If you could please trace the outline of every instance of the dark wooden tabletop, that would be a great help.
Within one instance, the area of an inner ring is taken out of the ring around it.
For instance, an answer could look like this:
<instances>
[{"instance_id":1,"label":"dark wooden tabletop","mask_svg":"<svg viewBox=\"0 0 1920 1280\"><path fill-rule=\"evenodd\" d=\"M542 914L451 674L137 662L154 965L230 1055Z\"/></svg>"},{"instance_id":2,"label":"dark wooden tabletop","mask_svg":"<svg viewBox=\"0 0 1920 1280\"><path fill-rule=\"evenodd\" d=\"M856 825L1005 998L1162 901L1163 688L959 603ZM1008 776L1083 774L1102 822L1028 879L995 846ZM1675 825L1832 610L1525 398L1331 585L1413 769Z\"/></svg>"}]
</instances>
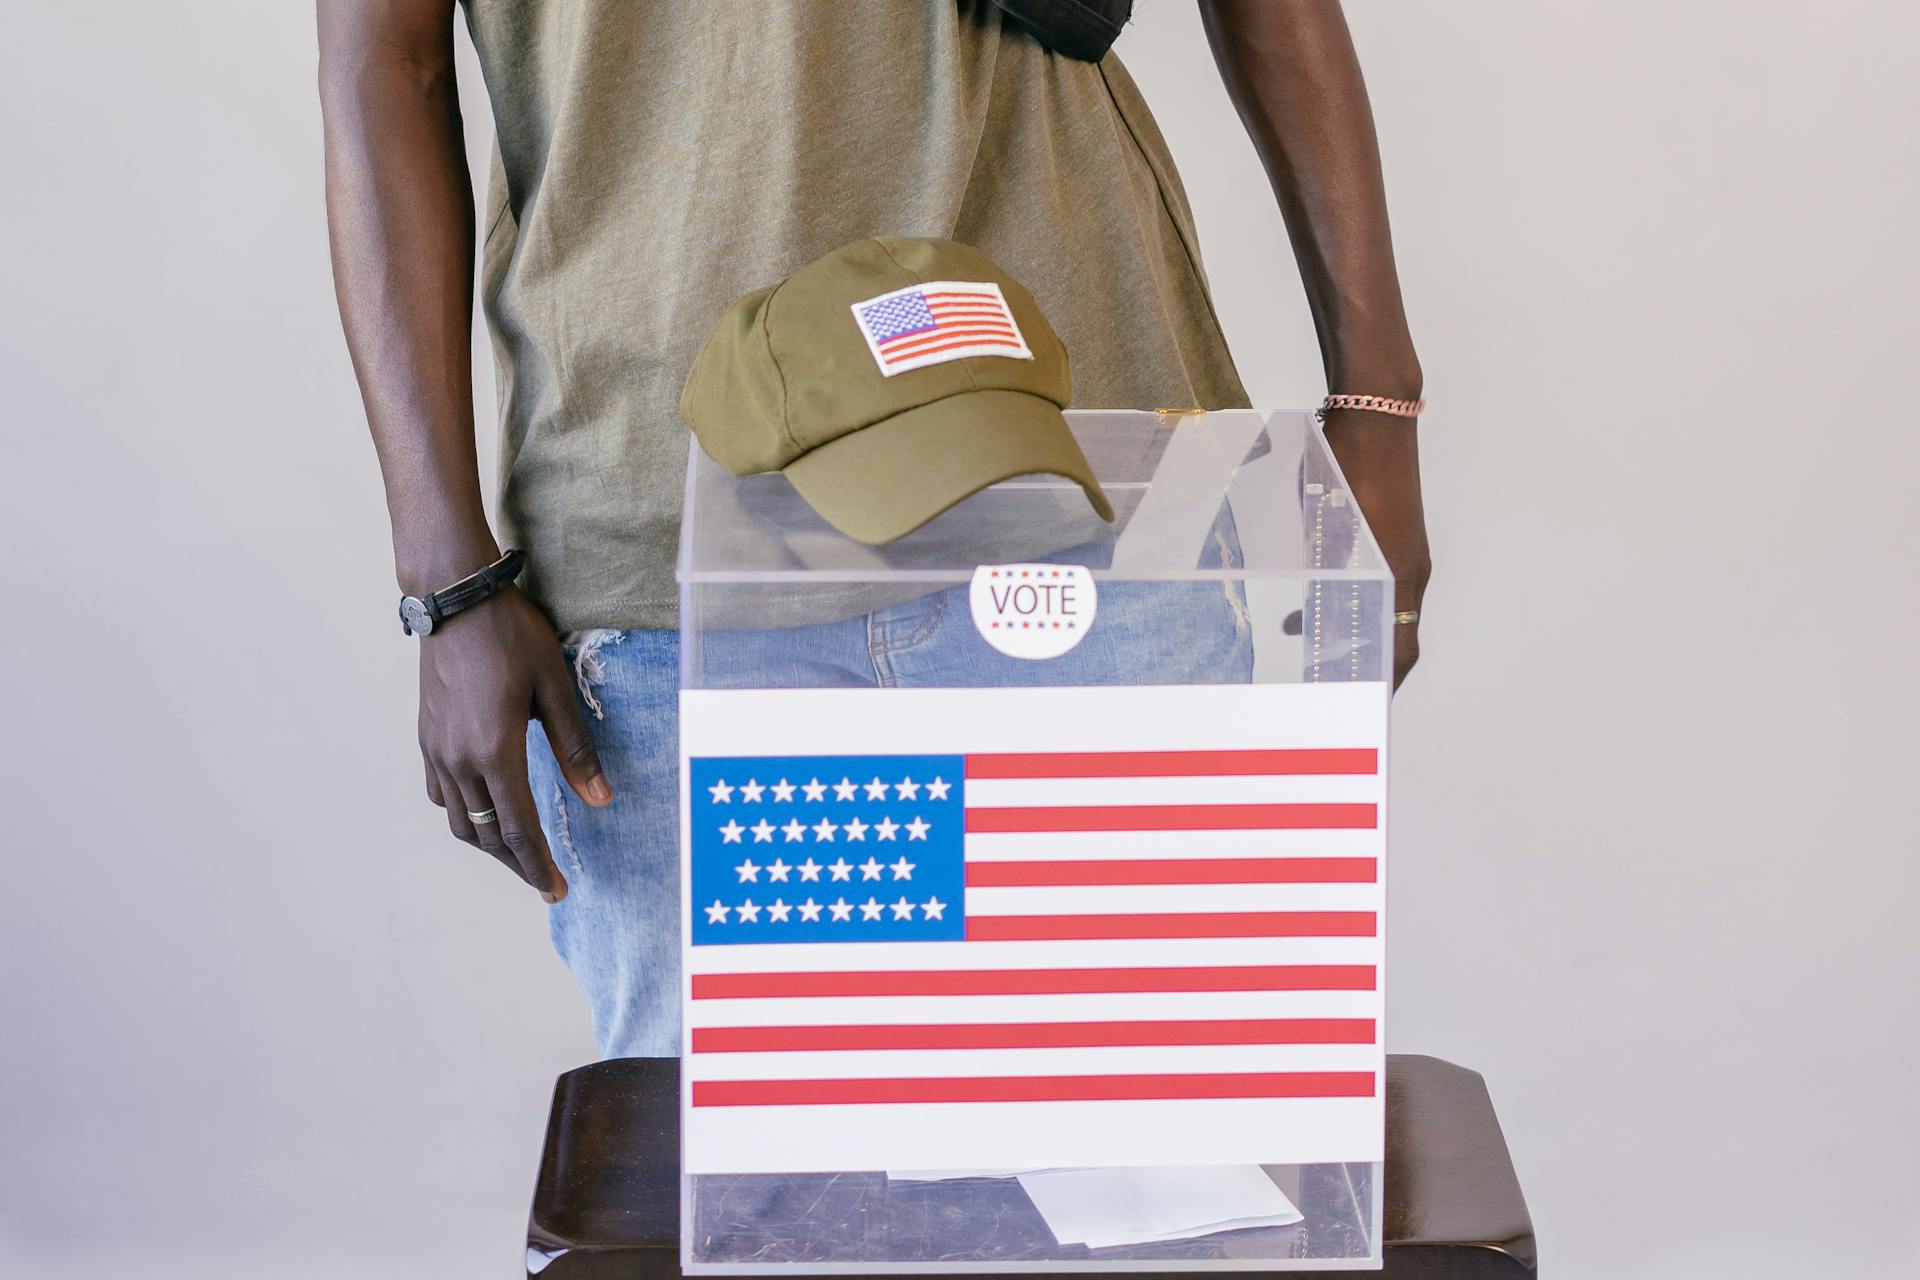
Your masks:
<instances>
[{"instance_id":1,"label":"dark wooden tabletop","mask_svg":"<svg viewBox=\"0 0 1920 1280\"><path fill-rule=\"evenodd\" d=\"M620 1059L591 1064L558 1078L529 1226L529 1271L544 1280L678 1279L679 1271L678 1064L676 1059ZM1386 1098L1387 1134L1383 1274L1394 1280L1519 1280L1536 1275L1536 1254L1530 1217L1484 1082L1477 1073L1429 1056L1389 1055Z\"/></svg>"}]
</instances>

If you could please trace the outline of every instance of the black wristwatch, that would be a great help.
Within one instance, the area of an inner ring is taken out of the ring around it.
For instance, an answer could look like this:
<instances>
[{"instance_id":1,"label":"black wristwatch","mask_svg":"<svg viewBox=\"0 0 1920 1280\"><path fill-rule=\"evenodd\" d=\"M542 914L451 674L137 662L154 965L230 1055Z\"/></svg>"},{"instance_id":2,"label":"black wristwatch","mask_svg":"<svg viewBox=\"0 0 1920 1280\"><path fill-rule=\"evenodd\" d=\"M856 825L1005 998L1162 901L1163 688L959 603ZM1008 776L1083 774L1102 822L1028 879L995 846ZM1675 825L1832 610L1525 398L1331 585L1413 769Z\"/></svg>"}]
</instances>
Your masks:
<instances>
[{"instance_id":1,"label":"black wristwatch","mask_svg":"<svg viewBox=\"0 0 1920 1280\"><path fill-rule=\"evenodd\" d=\"M447 618L489 598L511 583L521 571L524 557L520 549L509 549L495 562L448 587L423 597L403 596L399 606L399 614L405 634L425 636L431 633Z\"/></svg>"}]
</instances>

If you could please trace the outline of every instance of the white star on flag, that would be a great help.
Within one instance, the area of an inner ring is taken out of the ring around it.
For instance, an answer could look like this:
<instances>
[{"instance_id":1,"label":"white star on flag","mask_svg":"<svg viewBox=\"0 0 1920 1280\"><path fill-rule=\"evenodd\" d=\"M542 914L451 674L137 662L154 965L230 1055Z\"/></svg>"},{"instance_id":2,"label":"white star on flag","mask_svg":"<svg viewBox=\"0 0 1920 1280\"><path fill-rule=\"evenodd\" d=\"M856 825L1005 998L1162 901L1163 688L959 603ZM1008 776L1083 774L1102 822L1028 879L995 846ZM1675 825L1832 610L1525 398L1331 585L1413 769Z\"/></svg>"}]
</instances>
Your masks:
<instances>
[{"instance_id":1,"label":"white star on flag","mask_svg":"<svg viewBox=\"0 0 1920 1280\"><path fill-rule=\"evenodd\" d=\"M884 800L888 789L887 785L880 778L876 777L866 785L867 799L872 800Z\"/></svg>"},{"instance_id":2,"label":"white star on flag","mask_svg":"<svg viewBox=\"0 0 1920 1280\"><path fill-rule=\"evenodd\" d=\"M722 779L708 788L712 796L714 803L729 803L734 789Z\"/></svg>"},{"instance_id":3,"label":"white star on flag","mask_svg":"<svg viewBox=\"0 0 1920 1280\"><path fill-rule=\"evenodd\" d=\"M803 785L802 789L808 802L820 802L824 800L827 787L815 777L807 783Z\"/></svg>"},{"instance_id":4,"label":"white star on flag","mask_svg":"<svg viewBox=\"0 0 1920 1280\"><path fill-rule=\"evenodd\" d=\"M844 858L838 858L834 864L830 864L828 869L831 873L831 879L838 881L849 880L852 867Z\"/></svg>"},{"instance_id":5,"label":"white star on flag","mask_svg":"<svg viewBox=\"0 0 1920 1280\"><path fill-rule=\"evenodd\" d=\"M921 906L926 920L938 920L943 918L942 914L946 904L942 902L936 897L932 897Z\"/></svg>"},{"instance_id":6,"label":"white star on flag","mask_svg":"<svg viewBox=\"0 0 1920 1280\"><path fill-rule=\"evenodd\" d=\"M730 820L728 824L720 828L724 843L740 843L742 835L746 829L735 821Z\"/></svg>"},{"instance_id":7,"label":"white star on flag","mask_svg":"<svg viewBox=\"0 0 1920 1280\"><path fill-rule=\"evenodd\" d=\"M817 921L821 911L821 906L810 897L798 906L802 922L810 922Z\"/></svg>"},{"instance_id":8,"label":"white star on flag","mask_svg":"<svg viewBox=\"0 0 1920 1280\"><path fill-rule=\"evenodd\" d=\"M880 878L883 867L874 859L870 857L865 863L859 865L864 880L876 880Z\"/></svg>"},{"instance_id":9,"label":"white star on flag","mask_svg":"<svg viewBox=\"0 0 1920 1280\"><path fill-rule=\"evenodd\" d=\"M744 785L739 789L744 803L751 803L760 801L765 788L754 779L750 778L747 784Z\"/></svg>"},{"instance_id":10,"label":"white star on flag","mask_svg":"<svg viewBox=\"0 0 1920 1280\"><path fill-rule=\"evenodd\" d=\"M828 907L834 921L849 921L853 907L842 897Z\"/></svg>"},{"instance_id":11,"label":"white star on flag","mask_svg":"<svg viewBox=\"0 0 1920 1280\"><path fill-rule=\"evenodd\" d=\"M914 904L903 897L896 902L890 905L894 913L893 919L898 920L911 919Z\"/></svg>"},{"instance_id":12,"label":"white star on flag","mask_svg":"<svg viewBox=\"0 0 1920 1280\"><path fill-rule=\"evenodd\" d=\"M740 883L753 882L758 882L758 874L761 868L749 858L741 864L734 868L738 874Z\"/></svg>"},{"instance_id":13,"label":"white star on flag","mask_svg":"<svg viewBox=\"0 0 1920 1280\"><path fill-rule=\"evenodd\" d=\"M893 841L900 826L889 817L883 817L882 821L873 828L877 833L877 839L884 841Z\"/></svg>"},{"instance_id":14,"label":"white star on flag","mask_svg":"<svg viewBox=\"0 0 1920 1280\"><path fill-rule=\"evenodd\" d=\"M890 867L896 880L910 879L916 864L909 862L903 855Z\"/></svg>"},{"instance_id":15,"label":"white star on flag","mask_svg":"<svg viewBox=\"0 0 1920 1280\"><path fill-rule=\"evenodd\" d=\"M930 825L916 815L913 820L907 826L910 840L926 840L926 832L930 829Z\"/></svg>"},{"instance_id":16,"label":"white star on flag","mask_svg":"<svg viewBox=\"0 0 1920 1280\"><path fill-rule=\"evenodd\" d=\"M809 856L806 861L798 865L801 881L817 881L822 867Z\"/></svg>"},{"instance_id":17,"label":"white star on flag","mask_svg":"<svg viewBox=\"0 0 1920 1280\"><path fill-rule=\"evenodd\" d=\"M811 828L815 834L815 841L833 842L834 833L838 830L837 826L823 818Z\"/></svg>"},{"instance_id":18,"label":"white star on flag","mask_svg":"<svg viewBox=\"0 0 1920 1280\"><path fill-rule=\"evenodd\" d=\"M779 858L777 858L766 867L771 881L787 881L791 867Z\"/></svg>"},{"instance_id":19,"label":"white star on flag","mask_svg":"<svg viewBox=\"0 0 1920 1280\"><path fill-rule=\"evenodd\" d=\"M741 904L736 910L741 922L757 922L759 912L761 908L750 899Z\"/></svg>"},{"instance_id":20,"label":"white star on flag","mask_svg":"<svg viewBox=\"0 0 1920 1280\"><path fill-rule=\"evenodd\" d=\"M864 823L857 816L848 820L844 827L847 839L851 841L864 841L866 832L869 828L869 824Z\"/></svg>"},{"instance_id":21,"label":"white star on flag","mask_svg":"<svg viewBox=\"0 0 1920 1280\"><path fill-rule=\"evenodd\" d=\"M863 921L880 920L883 905L871 896L868 901L859 905Z\"/></svg>"},{"instance_id":22,"label":"white star on flag","mask_svg":"<svg viewBox=\"0 0 1920 1280\"><path fill-rule=\"evenodd\" d=\"M767 908L770 921L775 922L786 922L792 908L781 899L777 897Z\"/></svg>"},{"instance_id":23,"label":"white star on flag","mask_svg":"<svg viewBox=\"0 0 1920 1280\"><path fill-rule=\"evenodd\" d=\"M756 842L771 842L773 834L776 829L763 817L750 829Z\"/></svg>"},{"instance_id":24,"label":"white star on flag","mask_svg":"<svg viewBox=\"0 0 1920 1280\"><path fill-rule=\"evenodd\" d=\"M946 800L951 785L937 776L927 785L927 799L931 801Z\"/></svg>"},{"instance_id":25,"label":"white star on flag","mask_svg":"<svg viewBox=\"0 0 1920 1280\"><path fill-rule=\"evenodd\" d=\"M833 787L836 794L836 799L843 802L852 801L859 789L857 784L853 783L849 778L844 778Z\"/></svg>"},{"instance_id":26,"label":"white star on flag","mask_svg":"<svg viewBox=\"0 0 1920 1280\"><path fill-rule=\"evenodd\" d=\"M781 829L788 843L803 840L806 827L796 819L792 819Z\"/></svg>"},{"instance_id":27,"label":"white star on flag","mask_svg":"<svg viewBox=\"0 0 1920 1280\"><path fill-rule=\"evenodd\" d=\"M796 789L794 785L789 782L784 777L772 787L775 802L790 802Z\"/></svg>"},{"instance_id":28,"label":"white star on flag","mask_svg":"<svg viewBox=\"0 0 1920 1280\"><path fill-rule=\"evenodd\" d=\"M716 924L724 923L728 918L729 909L716 898L715 902L705 908L709 923Z\"/></svg>"},{"instance_id":29,"label":"white star on flag","mask_svg":"<svg viewBox=\"0 0 1920 1280\"><path fill-rule=\"evenodd\" d=\"M905 777L902 782L895 785L899 800L912 800L917 799L920 786L909 777Z\"/></svg>"}]
</instances>

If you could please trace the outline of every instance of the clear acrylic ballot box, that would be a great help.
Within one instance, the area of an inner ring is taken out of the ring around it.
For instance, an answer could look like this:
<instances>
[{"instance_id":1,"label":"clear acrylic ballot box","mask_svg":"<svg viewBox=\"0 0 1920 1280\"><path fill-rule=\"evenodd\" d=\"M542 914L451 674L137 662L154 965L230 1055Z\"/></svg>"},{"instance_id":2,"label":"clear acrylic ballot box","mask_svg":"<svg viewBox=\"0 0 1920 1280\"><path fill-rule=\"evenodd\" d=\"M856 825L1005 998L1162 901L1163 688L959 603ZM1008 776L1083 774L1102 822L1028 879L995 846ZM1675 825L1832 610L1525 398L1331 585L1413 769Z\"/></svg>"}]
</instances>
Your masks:
<instances>
[{"instance_id":1,"label":"clear acrylic ballot box","mask_svg":"<svg viewBox=\"0 0 1920 1280\"><path fill-rule=\"evenodd\" d=\"M681 545L682 1269L695 1274L1373 1269L1381 1265L1386 727L1392 663L1392 577L1313 418L1308 413L1071 411L1066 418L1117 513L1104 523L1074 481L1038 474L991 485L893 543L866 546L835 531L777 474L734 477L692 446Z\"/></svg>"}]
</instances>

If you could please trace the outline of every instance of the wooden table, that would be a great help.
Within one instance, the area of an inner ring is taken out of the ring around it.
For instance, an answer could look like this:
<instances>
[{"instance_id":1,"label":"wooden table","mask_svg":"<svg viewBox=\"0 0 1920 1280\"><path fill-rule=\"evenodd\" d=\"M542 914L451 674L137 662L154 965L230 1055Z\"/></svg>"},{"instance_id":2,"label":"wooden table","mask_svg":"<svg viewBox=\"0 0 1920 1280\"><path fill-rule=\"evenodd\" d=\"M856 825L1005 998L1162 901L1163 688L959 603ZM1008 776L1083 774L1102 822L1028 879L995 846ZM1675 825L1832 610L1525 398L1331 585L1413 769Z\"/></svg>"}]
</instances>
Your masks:
<instances>
[{"instance_id":1,"label":"wooden table","mask_svg":"<svg viewBox=\"0 0 1920 1280\"><path fill-rule=\"evenodd\" d=\"M529 1272L544 1280L675 1280L679 1277L678 1068L677 1059L622 1059L596 1063L564 1074L558 1079L529 1225ZM1384 1218L1384 1275L1395 1280L1518 1280L1536 1275L1536 1250L1528 1211L1484 1082L1479 1074L1433 1057L1389 1054L1386 1093L1388 1155Z\"/></svg>"}]
</instances>

